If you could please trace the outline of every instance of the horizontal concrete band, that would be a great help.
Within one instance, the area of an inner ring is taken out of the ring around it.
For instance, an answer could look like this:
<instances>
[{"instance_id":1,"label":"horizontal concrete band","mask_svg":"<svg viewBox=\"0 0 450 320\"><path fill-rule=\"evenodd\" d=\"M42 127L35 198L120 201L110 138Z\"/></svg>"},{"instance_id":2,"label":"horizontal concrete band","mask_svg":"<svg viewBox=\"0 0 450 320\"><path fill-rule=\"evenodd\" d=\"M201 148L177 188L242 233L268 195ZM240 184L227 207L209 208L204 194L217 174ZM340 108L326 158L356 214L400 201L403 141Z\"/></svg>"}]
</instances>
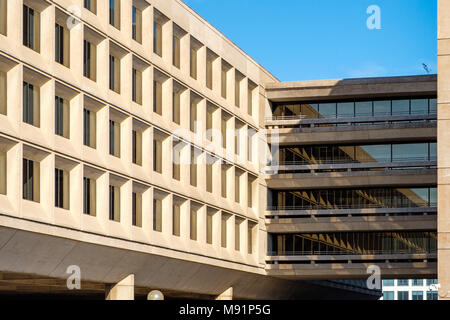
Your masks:
<instances>
[{"instance_id":1,"label":"horizontal concrete band","mask_svg":"<svg viewBox=\"0 0 450 320\"><path fill-rule=\"evenodd\" d=\"M424 141L435 140L437 136L437 123L424 123L419 126L417 123L407 124L391 124L367 126L329 127L307 128L297 129L284 129L268 130L268 140L269 144L290 145L296 145L300 144L304 145L323 144L358 143L371 142L369 143L396 141L411 141L411 137L414 137L414 141Z\"/></svg>"},{"instance_id":2,"label":"horizontal concrete band","mask_svg":"<svg viewBox=\"0 0 450 320\"><path fill-rule=\"evenodd\" d=\"M382 231L423 230L437 231L437 215L429 216L409 216L353 217L308 218L298 219L283 219L279 220L273 219L266 219L266 228L269 233L282 234L288 233L327 232L340 232L363 231Z\"/></svg>"},{"instance_id":3,"label":"horizontal concrete band","mask_svg":"<svg viewBox=\"0 0 450 320\"><path fill-rule=\"evenodd\" d=\"M420 169L418 170L372 171L348 172L316 173L317 174L283 174L273 175L266 179L268 187L272 189L283 190L325 188L332 186L337 187L353 187L396 186L414 186L437 185L437 169Z\"/></svg>"}]
</instances>

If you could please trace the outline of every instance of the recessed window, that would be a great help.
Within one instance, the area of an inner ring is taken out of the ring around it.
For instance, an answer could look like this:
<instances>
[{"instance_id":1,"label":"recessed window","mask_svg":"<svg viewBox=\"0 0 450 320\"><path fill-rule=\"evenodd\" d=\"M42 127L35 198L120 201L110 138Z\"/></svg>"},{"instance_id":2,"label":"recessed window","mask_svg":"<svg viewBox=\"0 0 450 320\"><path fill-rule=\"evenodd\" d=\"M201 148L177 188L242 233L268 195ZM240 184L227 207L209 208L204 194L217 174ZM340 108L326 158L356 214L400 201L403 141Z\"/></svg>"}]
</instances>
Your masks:
<instances>
[{"instance_id":1,"label":"recessed window","mask_svg":"<svg viewBox=\"0 0 450 320\"><path fill-rule=\"evenodd\" d=\"M23 181L22 185L23 191L23 199L36 202L39 202L40 197L39 192L40 194L40 166L39 162L24 158L23 161Z\"/></svg>"},{"instance_id":2,"label":"recessed window","mask_svg":"<svg viewBox=\"0 0 450 320\"><path fill-rule=\"evenodd\" d=\"M198 132L197 131L197 127L199 126L199 123L197 123L198 115L198 104L200 103L201 99L200 97L192 93L191 92L190 105L190 115L189 113L190 121L190 131L194 133Z\"/></svg>"},{"instance_id":3,"label":"recessed window","mask_svg":"<svg viewBox=\"0 0 450 320\"><path fill-rule=\"evenodd\" d=\"M236 70L235 75L235 106L239 108L241 105L241 83L244 78L244 77L241 73Z\"/></svg>"},{"instance_id":4,"label":"recessed window","mask_svg":"<svg viewBox=\"0 0 450 320\"><path fill-rule=\"evenodd\" d=\"M154 53L160 56L162 56L162 26L158 21L154 21L153 31L154 31L153 38L154 42L153 40Z\"/></svg>"},{"instance_id":5,"label":"recessed window","mask_svg":"<svg viewBox=\"0 0 450 320\"><path fill-rule=\"evenodd\" d=\"M69 102L61 97L55 95L55 134L66 138L70 138L70 111Z\"/></svg>"},{"instance_id":6,"label":"recessed window","mask_svg":"<svg viewBox=\"0 0 450 320\"><path fill-rule=\"evenodd\" d=\"M221 76L221 94L222 98L227 99L228 93L228 71L230 71L231 67L228 63L223 60L222 59Z\"/></svg>"},{"instance_id":7,"label":"recessed window","mask_svg":"<svg viewBox=\"0 0 450 320\"><path fill-rule=\"evenodd\" d=\"M252 222L249 221L248 224L248 234L247 232L248 240L248 254L252 254L253 252L253 234L256 224Z\"/></svg>"},{"instance_id":8,"label":"recessed window","mask_svg":"<svg viewBox=\"0 0 450 320\"><path fill-rule=\"evenodd\" d=\"M161 115L162 115L162 84L160 81L156 80L154 80L153 85L153 111L158 114Z\"/></svg>"},{"instance_id":9,"label":"recessed window","mask_svg":"<svg viewBox=\"0 0 450 320\"><path fill-rule=\"evenodd\" d=\"M173 102L172 109L172 121L177 124L180 125L181 121L181 106L182 96L183 94L186 90L186 88L177 82L173 80L173 99L172 104Z\"/></svg>"},{"instance_id":10,"label":"recessed window","mask_svg":"<svg viewBox=\"0 0 450 320\"><path fill-rule=\"evenodd\" d=\"M240 195L241 191L240 184L241 186L240 179L241 181L241 176L243 173L242 171L236 168L235 171L235 201L236 203L240 203Z\"/></svg>"},{"instance_id":11,"label":"recessed window","mask_svg":"<svg viewBox=\"0 0 450 320\"><path fill-rule=\"evenodd\" d=\"M110 184L109 187L109 220L113 221L120 222L120 186Z\"/></svg>"},{"instance_id":12,"label":"recessed window","mask_svg":"<svg viewBox=\"0 0 450 320\"><path fill-rule=\"evenodd\" d=\"M0 114L7 115L7 73L2 71L0 71Z\"/></svg>"},{"instance_id":13,"label":"recessed window","mask_svg":"<svg viewBox=\"0 0 450 320\"><path fill-rule=\"evenodd\" d=\"M40 118L39 109L40 102L39 93L39 87L35 86L35 85L25 81L23 83L23 122L35 126L39 127Z\"/></svg>"},{"instance_id":14,"label":"recessed window","mask_svg":"<svg viewBox=\"0 0 450 320\"><path fill-rule=\"evenodd\" d=\"M206 238L207 244L212 244L213 242L213 224L214 216L217 211L213 210L208 208L207 212L206 229Z\"/></svg>"},{"instance_id":15,"label":"recessed window","mask_svg":"<svg viewBox=\"0 0 450 320\"><path fill-rule=\"evenodd\" d=\"M142 132L138 130L132 130L132 162L137 165L142 165Z\"/></svg>"},{"instance_id":16,"label":"recessed window","mask_svg":"<svg viewBox=\"0 0 450 320\"><path fill-rule=\"evenodd\" d=\"M206 191L210 193L214 192L213 191L213 173L214 163L216 160L214 157L208 154L207 153L206 160Z\"/></svg>"},{"instance_id":17,"label":"recessed window","mask_svg":"<svg viewBox=\"0 0 450 320\"><path fill-rule=\"evenodd\" d=\"M96 112L93 111L87 108L83 108L83 144L90 147L95 148L96 146Z\"/></svg>"},{"instance_id":18,"label":"recessed window","mask_svg":"<svg viewBox=\"0 0 450 320\"><path fill-rule=\"evenodd\" d=\"M0 34L7 36L7 0L0 0Z\"/></svg>"},{"instance_id":19,"label":"recessed window","mask_svg":"<svg viewBox=\"0 0 450 320\"><path fill-rule=\"evenodd\" d=\"M83 213L88 215L95 216L96 214L96 180L92 178L84 177L83 178Z\"/></svg>"},{"instance_id":20,"label":"recessed window","mask_svg":"<svg viewBox=\"0 0 450 320\"><path fill-rule=\"evenodd\" d=\"M174 34L173 37L173 62L172 62L175 67L179 69L180 67L181 48L181 41L178 35Z\"/></svg>"},{"instance_id":21,"label":"recessed window","mask_svg":"<svg viewBox=\"0 0 450 320\"><path fill-rule=\"evenodd\" d=\"M236 251L240 251L241 233L241 225L243 221L244 220L235 216L235 249Z\"/></svg>"},{"instance_id":22,"label":"recessed window","mask_svg":"<svg viewBox=\"0 0 450 320\"><path fill-rule=\"evenodd\" d=\"M96 45L91 41L85 39L84 41L83 52L83 75L88 78L94 81L96 80Z\"/></svg>"},{"instance_id":23,"label":"recessed window","mask_svg":"<svg viewBox=\"0 0 450 320\"><path fill-rule=\"evenodd\" d=\"M211 90L213 89L214 83L214 64L218 57L216 54L211 51L212 50L207 49L206 62L206 86Z\"/></svg>"},{"instance_id":24,"label":"recessed window","mask_svg":"<svg viewBox=\"0 0 450 320\"><path fill-rule=\"evenodd\" d=\"M117 93L120 93L120 59L111 53L109 56L109 89Z\"/></svg>"},{"instance_id":25,"label":"recessed window","mask_svg":"<svg viewBox=\"0 0 450 320\"><path fill-rule=\"evenodd\" d=\"M55 168L55 206L62 209L69 209L69 184L70 186L69 179L69 172L62 170L64 169Z\"/></svg>"},{"instance_id":26,"label":"recessed window","mask_svg":"<svg viewBox=\"0 0 450 320\"><path fill-rule=\"evenodd\" d=\"M158 232L162 232L162 206L163 204L161 199L155 198L153 200L153 230Z\"/></svg>"},{"instance_id":27,"label":"recessed window","mask_svg":"<svg viewBox=\"0 0 450 320\"><path fill-rule=\"evenodd\" d=\"M109 0L109 24L113 26L118 29L120 29L120 0Z\"/></svg>"},{"instance_id":28,"label":"recessed window","mask_svg":"<svg viewBox=\"0 0 450 320\"><path fill-rule=\"evenodd\" d=\"M158 139L154 139L153 142L153 170L158 173L162 173L162 141Z\"/></svg>"},{"instance_id":29,"label":"recessed window","mask_svg":"<svg viewBox=\"0 0 450 320\"><path fill-rule=\"evenodd\" d=\"M135 68L132 68L132 98L133 102L140 104L142 104L142 72Z\"/></svg>"},{"instance_id":30,"label":"recessed window","mask_svg":"<svg viewBox=\"0 0 450 320\"><path fill-rule=\"evenodd\" d=\"M172 232L174 236L180 236L180 223L181 209L181 205L178 203L174 202L173 204L172 211L173 229Z\"/></svg>"},{"instance_id":31,"label":"recessed window","mask_svg":"<svg viewBox=\"0 0 450 320\"><path fill-rule=\"evenodd\" d=\"M23 5L23 45L29 48L38 52L40 51L40 14L32 8L26 5Z\"/></svg>"},{"instance_id":32,"label":"recessed window","mask_svg":"<svg viewBox=\"0 0 450 320\"><path fill-rule=\"evenodd\" d=\"M85 8L95 14L96 12L97 4L97 0L84 0L84 8Z\"/></svg>"},{"instance_id":33,"label":"recessed window","mask_svg":"<svg viewBox=\"0 0 450 320\"><path fill-rule=\"evenodd\" d=\"M190 50L190 74L191 78L196 79L197 79L198 75L198 55L199 49L203 46L200 42L195 39L191 37Z\"/></svg>"},{"instance_id":34,"label":"recessed window","mask_svg":"<svg viewBox=\"0 0 450 320\"><path fill-rule=\"evenodd\" d=\"M253 114L253 104L254 98L253 98L256 86L254 83L249 80L248 87L247 95L248 95L247 105L247 109L248 115L252 116Z\"/></svg>"},{"instance_id":35,"label":"recessed window","mask_svg":"<svg viewBox=\"0 0 450 320\"><path fill-rule=\"evenodd\" d=\"M221 195L223 198L227 198L227 175L228 165L224 163L222 163L221 166Z\"/></svg>"},{"instance_id":36,"label":"recessed window","mask_svg":"<svg viewBox=\"0 0 450 320\"><path fill-rule=\"evenodd\" d=\"M67 21L69 21L69 16L64 13L57 8L55 11L55 21L56 19L55 28L55 61L67 67L70 67L70 31L67 27Z\"/></svg>"},{"instance_id":37,"label":"recessed window","mask_svg":"<svg viewBox=\"0 0 450 320\"><path fill-rule=\"evenodd\" d=\"M190 185L196 187L197 185L197 153L199 153L199 152L195 147L191 147L190 154Z\"/></svg>"},{"instance_id":38,"label":"recessed window","mask_svg":"<svg viewBox=\"0 0 450 320\"><path fill-rule=\"evenodd\" d=\"M227 227L228 223L228 219L232 216L223 212L222 211L221 220L221 247L223 248L227 248L227 232L228 228Z\"/></svg>"},{"instance_id":39,"label":"recessed window","mask_svg":"<svg viewBox=\"0 0 450 320\"><path fill-rule=\"evenodd\" d=\"M181 153L183 145L181 142L177 141L173 141L173 179L180 181L181 175Z\"/></svg>"},{"instance_id":40,"label":"recessed window","mask_svg":"<svg viewBox=\"0 0 450 320\"><path fill-rule=\"evenodd\" d=\"M7 194L7 153L4 151L0 150L0 194L5 195Z\"/></svg>"},{"instance_id":41,"label":"recessed window","mask_svg":"<svg viewBox=\"0 0 450 320\"><path fill-rule=\"evenodd\" d=\"M112 155L116 157L120 157L120 123L117 123L119 122L113 120L109 120L109 151L110 155Z\"/></svg>"},{"instance_id":42,"label":"recessed window","mask_svg":"<svg viewBox=\"0 0 450 320\"><path fill-rule=\"evenodd\" d=\"M197 226L198 220L198 209L197 205L191 203L190 218L190 239L196 241L197 241L197 230L198 224Z\"/></svg>"},{"instance_id":43,"label":"recessed window","mask_svg":"<svg viewBox=\"0 0 450 320\"><path fill-rule=\"evenodd\" d=\"M142 43L142 11L135 6L133 4L132 9L132 38L139 43Z\"/></svg>"},{"instance_id":44,"label":"recessed window","mask_svg":"<svg viewBox=\"0 0 450 320\"><path fill-rule=\"evenodd\" d=\"M142 227L142 194L137 192L132 192L132 225L138 227Z\"/></svg>"},{"instance_id":45,"label":"recessed window","mask_svg":"<svg viewBox=\"0 0 450 320\"><path fill-rule=\"evenodd\" d=\"M251 177L249 174L248 181L247 189L248 197L247 196L248 203L248 207L251 208L253 207L253 184L256 179L257 178Z\"/></svg>"}]
</instances>

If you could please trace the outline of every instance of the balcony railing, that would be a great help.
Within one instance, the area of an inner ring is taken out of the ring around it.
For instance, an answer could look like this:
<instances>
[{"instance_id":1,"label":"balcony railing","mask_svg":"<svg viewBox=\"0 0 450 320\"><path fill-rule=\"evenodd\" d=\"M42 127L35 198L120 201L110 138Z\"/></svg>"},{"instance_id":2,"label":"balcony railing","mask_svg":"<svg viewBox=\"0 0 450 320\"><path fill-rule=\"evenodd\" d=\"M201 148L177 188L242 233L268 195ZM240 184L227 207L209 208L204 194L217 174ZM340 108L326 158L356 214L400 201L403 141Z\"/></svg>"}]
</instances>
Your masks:
<instances>
[{"instance_id":1,"label":"balcony railing","mask_svg":"<svg viewBox=\"0 0 450 320\"><path fill-rule=\"evenodd\" d=\"M280 160L279 163L269 163L268 166L298 166L319 165L352 164L364 164L371 165L369 164L387 163L391 163L426 162L436 162L438 158L434 157L406 157L402 158L395 158L391 159L389 158L372 160L368 159L367 160L361 159L362 160L346 159L327 159L323 160L319 159L313 161L303 160L289 160L291 161L284 160Z\"/></svg>"},{"instance_id":2,"label":"balcony railing","mask_svg":"<svg viewBox=\"0 0 450 320\"><path fill-rule=\"evenodd\" d=\"M266 117L266 120L271 121L294 120L300 120L304 119L311 120L323 119L321 120L330 119L338 119L343 118L348 119L352 118L356 119L359 118L381 117L414 116L424 116L437 115L437 110L431 110L428 112L424 112L412 110L408 111L386 112L387 113L377 112L376 114L370 113L346 114L341 113L339 114L327 114L324 116L319 114L314 118L307 115L302 114L296 115L275 115L270 117Z\"/></svg>"},{"instance_id":3,"label":"balcony railing","mask_svg":"<svg viewBox=\"0 0 450 320\"><path fill-rule=\"evenodd\" d=\"M297 206L268 206L267 210L272 211L291 211L314 210L338 210L343 209L341 210L352 209L386 209L391 208L389 209L396 208L437 208L437 202L431 202L427 204L419 205L407 204L399 206L395 206L395 207L384 204L377 204L373 203L369 204L339 205L335 205L332 207L324 205L316 204Z\"/></svg>"},{"instance_id":4,"label":"balcony railing","mask_svg":"<svg viewBox=\"0 0 450 320\"><path fill-rule=\"evenodd\" d=\"M269 251L266 256L273 257L281 257L304 256L328 256L351 255L395 255L406 254L410 255L415 254L433 254L438 253L436 249L425 250L415 249L409 250L372 250L352 251L348 250L330 251L315 250L311 251L284 251L286 252Z\"/></svg>"}]
</instances>

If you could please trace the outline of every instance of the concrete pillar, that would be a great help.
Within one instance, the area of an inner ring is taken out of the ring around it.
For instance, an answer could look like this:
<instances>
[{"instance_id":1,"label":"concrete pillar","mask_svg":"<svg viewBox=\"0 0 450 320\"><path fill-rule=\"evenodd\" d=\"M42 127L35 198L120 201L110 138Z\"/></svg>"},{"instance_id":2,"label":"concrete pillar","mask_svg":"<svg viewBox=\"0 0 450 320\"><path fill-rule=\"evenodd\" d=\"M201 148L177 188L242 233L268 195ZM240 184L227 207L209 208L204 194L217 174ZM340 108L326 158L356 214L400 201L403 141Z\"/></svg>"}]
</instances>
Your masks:
<instances>
[{"instance_id":1,"label":"concrete pillar","mask_svg":"<svg viewBox=\"0 0 450 320\"><path fill-rule=\"evenodd\" d=\"M105 295L106 300L134 300L134 274L131 274L116 284L114 285L107 286L106 290Z\"/></svg>"},{"instance_id":2,"label":"concrete pillar","mask_svg":"<svg viewBox=\"0 0 450 320\"><path fill-rule=\"evenodd\" d=\"M231 287L224 291L223 293L216 297L216 300L233 300L233 287Z\"/></svg>"}]
</instances>

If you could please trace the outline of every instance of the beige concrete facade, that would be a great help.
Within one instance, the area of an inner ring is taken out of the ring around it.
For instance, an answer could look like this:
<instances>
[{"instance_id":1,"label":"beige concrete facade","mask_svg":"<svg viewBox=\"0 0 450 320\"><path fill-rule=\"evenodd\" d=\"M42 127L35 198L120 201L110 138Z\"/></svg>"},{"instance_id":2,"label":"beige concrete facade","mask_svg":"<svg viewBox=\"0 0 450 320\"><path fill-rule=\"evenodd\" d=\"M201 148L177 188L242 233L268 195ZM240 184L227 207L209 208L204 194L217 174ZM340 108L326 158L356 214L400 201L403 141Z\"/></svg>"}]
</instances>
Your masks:
<instances>
[{"instance_id":1,"label":"beige concrete facade","mask_svg":"<svg viewBox=\"0 0 450 320\"><path fill-rule=\"evenodd\" d=\"M433 115L370 118L373 124L353 126L355 119L277 119L272 117L272 104L280 102L361 99L417 98L436 96L436 76L428 76L312 81L282 83L180 0L114 0L114 11L108 8L108 1L89 1L90 9L80 0L0 0L0 293L53 292L67 294L64 282L69 266L79 266L85 295L94 292L107 299L132 299L158 288L168 297L233 299L287 299L338 296L342 298L375 297L373 292L324 289L300 280L364 279L370 261L386 260L382 267L387 277L433 277L436 273L436 255L382 256L373 255L270 257L269 233L436 230L436 210L366 209L298 212L308 218L289 217L280 211L272 212L267 207L271 200L268 189L375 187L436 185L435 162L426 162L427 168L417 169L422 163L410 163L411 170L393 170L400 166L394 163L384 166L283 168L310 171L306 173L265 174L270 145L314 145L332 143L380 143L436 140L436 123ZM439 158L440 205L445 206L445 159ZM439 118L445 118L445 77L439 74ZM34 16L26 40L16 22L26 19L24 7ZM447 45L445 31L440 30L440 70L444 69ZM440 255L445 255L445 221L439 216ZM55 39L55 25L60 26L63 41ZM443 134L445 122L440 121L439 134ZM445 152L445 142L439 145L439 153Z\"/></svg>"},{"instance_id":2,"label":"beige concrete facade","mask_svg":"<svg viewBox=\"0 0 450 320\"><path fill-rule=\"evenodd\" d=\"M438 221L438 281L441 286L439 293L440 299L450 299L450 271L449 267L450 257L450 223L450 218L448 213L449 205L448 199L449 189L448 171L449 165L448 155L450 151L450 147L448 141L449 128L450 92L450 2L443 0L438 0L438 121L438 155L439 159L438 184L438 204L439 208Z\"/></svg>"}]
</instances>

